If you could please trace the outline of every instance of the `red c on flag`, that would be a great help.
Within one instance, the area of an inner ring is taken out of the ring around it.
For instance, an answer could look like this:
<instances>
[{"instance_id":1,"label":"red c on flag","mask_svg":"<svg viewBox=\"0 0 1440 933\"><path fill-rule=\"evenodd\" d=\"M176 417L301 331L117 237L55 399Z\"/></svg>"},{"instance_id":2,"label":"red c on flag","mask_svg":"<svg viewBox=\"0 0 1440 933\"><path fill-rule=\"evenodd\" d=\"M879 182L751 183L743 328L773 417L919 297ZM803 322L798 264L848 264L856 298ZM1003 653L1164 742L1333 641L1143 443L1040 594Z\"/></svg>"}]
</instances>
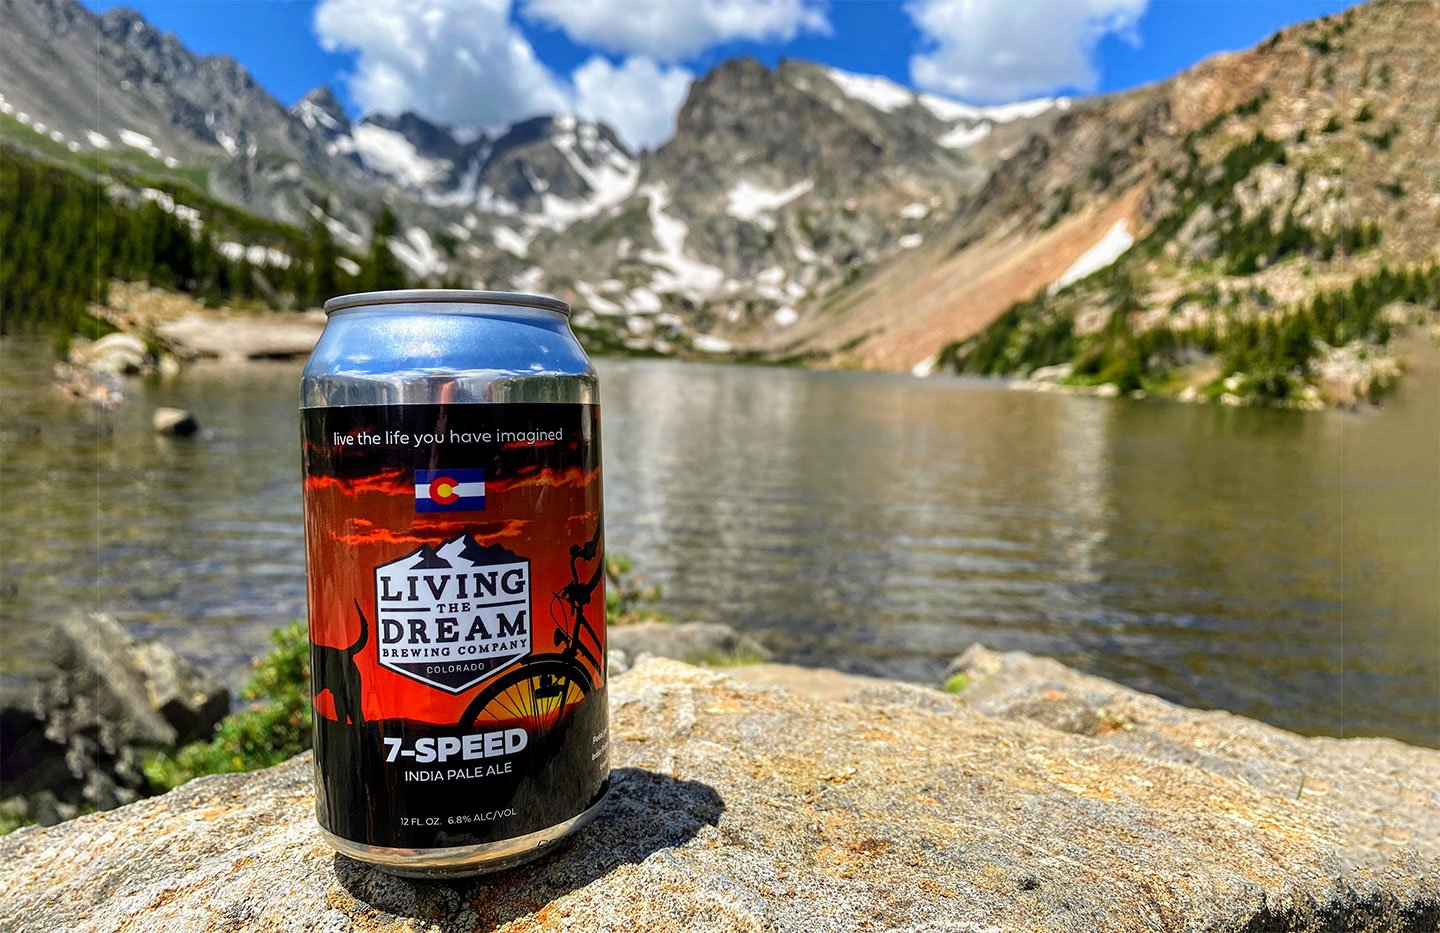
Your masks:
<instances>
[{"instance_id":1,"label":"red c on flag","mask_svg":"<svg viewBox=\"0 0 1440 933\"><path fill-rule=\"evenodd\" d=\"M429 497L435 502L441 504L451 504L458 499L459 495L455 488L458 484L456 480L450 477L442 476L432 481L429 487Z\"/></svg>"}]
</instances>

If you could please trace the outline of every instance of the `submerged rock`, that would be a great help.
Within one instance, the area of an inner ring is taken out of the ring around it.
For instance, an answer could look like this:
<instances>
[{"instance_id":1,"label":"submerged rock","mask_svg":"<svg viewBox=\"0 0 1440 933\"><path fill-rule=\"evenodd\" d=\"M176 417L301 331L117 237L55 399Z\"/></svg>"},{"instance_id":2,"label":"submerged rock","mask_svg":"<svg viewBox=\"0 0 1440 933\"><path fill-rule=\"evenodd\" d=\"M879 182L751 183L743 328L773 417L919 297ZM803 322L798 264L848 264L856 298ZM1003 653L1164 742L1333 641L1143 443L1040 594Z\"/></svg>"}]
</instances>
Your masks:
<instances>
[{"instance_id":1,"label":"submerged rock","mask_svg":"<svg viewBox=\"0 0 1440 933\"><path fill-rule=\"evenodd\" d=\"M542 862L469 882L419 882L394 878L333 855L314 827L309 756L254 774L202 778L169 794L51 828L23 829L0 841L0 927L15 929L486 930L491 929L740 930L1435 930L1440 912L1440 753L1383 740L1309 740L1225 714L1195 713L1035 659L986 652L969 659L973 685L958 697L914 687L891 692L857 680L858 698L825 701L662 660L643 661L611 683L614 788L598 819L568 847ZM1108 712L1048 718L1030 707L1046 698L1044 683ZM1291 767L1305 782L1275 777Z\"/></svg>"},{"instance_id":2,"label":"submerged rock","mask_svg":"<svg viewBox=\"0 0 1440 933\"><path fill-rule=\"evenodd\" d=\"M199 429L199 422L193 413L184 409L162 406L153 411L152 424L155 431L161 434L177 437L189 437L197 433Z\"/></svg>"}]
</instances>

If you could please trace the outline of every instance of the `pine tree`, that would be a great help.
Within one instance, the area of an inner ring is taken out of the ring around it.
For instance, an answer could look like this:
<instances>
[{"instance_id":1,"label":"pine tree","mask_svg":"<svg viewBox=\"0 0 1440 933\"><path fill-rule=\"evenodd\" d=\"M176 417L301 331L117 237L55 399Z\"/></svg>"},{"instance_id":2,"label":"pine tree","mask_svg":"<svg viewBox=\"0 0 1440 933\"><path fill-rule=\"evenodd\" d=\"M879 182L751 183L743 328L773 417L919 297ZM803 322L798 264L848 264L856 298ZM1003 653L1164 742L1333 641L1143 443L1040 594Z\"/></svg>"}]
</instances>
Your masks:
<instances>
[{"instance_id":1,"label":"pine tree","mask_svg":"<svg viewBox=\"0 0 1440 933\"><path fill-rule=\"evenodd\" d=\"M388 206L383 209L373 225L368 259L362 272L362 288L367 291L377 291L403 288L407 284L404 270L390 249L389 241L397 231L397 219Z\"/></svg>"},{"instance_id":2,"label":"pine tree","mask_svg":"<svg viewBox=\"0 0 1440 933\"><path fill-rule=\"evenodd\" d=\"M313 219L309 229L309 249L307 259L310 275L310 281L305 304L311 306L318 304L342 292L337 264L339 253L330 230L323 218L329 214L329 200L321 207L321 214Z\"/></svg>"}]
</instances>

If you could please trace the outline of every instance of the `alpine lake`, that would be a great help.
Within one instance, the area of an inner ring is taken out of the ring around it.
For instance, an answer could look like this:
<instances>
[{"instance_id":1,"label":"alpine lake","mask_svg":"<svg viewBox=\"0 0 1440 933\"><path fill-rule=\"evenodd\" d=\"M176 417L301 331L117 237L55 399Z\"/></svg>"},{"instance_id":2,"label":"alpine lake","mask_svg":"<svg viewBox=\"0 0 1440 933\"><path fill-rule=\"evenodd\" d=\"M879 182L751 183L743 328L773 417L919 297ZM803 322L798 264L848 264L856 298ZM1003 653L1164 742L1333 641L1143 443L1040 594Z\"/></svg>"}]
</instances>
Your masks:
<instances>
[{"instance_id":1,"label":"alpine lake","mask_svg":"<svg viewBox=\"0 0 1440 933\"><path fill-rule=\"evenodd\" d=\"M1312 735L1383 735L1440 747L1440 351L1414 337L1409 372L1382 411L1306 413L1016 391L997 381L601 358L607 544L663 589L662 608L681 620L721 620L755 635L781 660L935 683L948 660L972 643L1039 653L1193 707L1222 708ZM53 385L48 345L0 340L0 668L9 684L26 679L44 652L46 618L78 608L110 612L139 636L162 639L238 686L275 627L306 612L297 407L299 363L195 364L171 380L128 380L126 403L111 412L66 399ZM157 404L192 409L205 430L192 440L156 436L149 421Z\"/></svg>"}]
</instances>

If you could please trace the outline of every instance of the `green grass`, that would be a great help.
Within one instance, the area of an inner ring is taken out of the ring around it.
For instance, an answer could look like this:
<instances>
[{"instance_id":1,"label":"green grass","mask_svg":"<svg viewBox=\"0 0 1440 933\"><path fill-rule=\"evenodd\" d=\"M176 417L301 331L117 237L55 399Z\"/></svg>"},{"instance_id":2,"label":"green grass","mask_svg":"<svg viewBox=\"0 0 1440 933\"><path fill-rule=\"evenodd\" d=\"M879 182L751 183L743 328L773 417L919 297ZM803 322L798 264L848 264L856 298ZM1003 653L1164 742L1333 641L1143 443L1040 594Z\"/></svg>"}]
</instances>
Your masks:
<instances>
[{"instance_id":1,"label":"green grass","mask_svg":"<svg viewBox=\"0 0 1440 933\"><path fill-rule=\"evenodd\" d=\"M271 635L275 648L255 664L255 671L240 695L248 706L224 718L211 741L188 744L172 754L161 753L151 757L144 765L145 775L158 790L169 790L200 775L247 771L279 764L312 746L312 702L310 690L310 647L305 623L297 621Z\"/></svg>"},{"instance_id":2,"label":"green grass","mask_svg":"<svg viewBox=\"0 0 1440 933\"><path fill-rule=\"evenodd\" d=\"M656 607L662 592L658 585L646 585L642 576L635 571L631 560L623 555L611 555L606 557L606 601L607 625L616 627L648 621L672 623L676 620Z\"/></svg>"},{"instance_id":3,"label":"green grass","mask_svg":"<svg viewBox=\"0 0 1440 933\"><path fill-rule=\"evenodd\" d=\"M749 647L742 646L731 650L717 650L697 652L686 657L686 662L699 666L717 668L728 668L753 665L765 662L768 658L761 652Z\"/></svg>"},{"instance_id":4,"label":"green grass","mask_svg":"<svg viewBox=\"0 0 1440 933\"><path fill-rule=\"evenodd\" d=\"M202 191L208 180L208 165L196 163L182 163L173 168L146 153L115 141L111 150L98 150L81 143L82 149L73 153L66 144L59 143L25 125L13 116L0 114L0 136L7 144L26 149L47 160L82 170L88 174L110 173L156 188L155 182L166 184L182 183Z\"/></svg>"},{"instance_id":5,"label":"green grass","mask_svg":"<svg viewBox=\"0 0 1440 933\"><path fill-rule=\"evenodd\" d=\"M944 691L951 694L958 694L963 692L970 684L970 678L966 673L962 672L951 675L944 683L943 688Z\"/></svg>"},{"instance_id":6,"label":"green grass","mask_svg":"<svg viewBox=\"0 0 1440 933\"><path fill-rule=\"evenodd\" d=\"M34 825L34 821L25 815L24 801L17 798L10 798L0 802L0 836L5 836L25 826Z\"/></svg>"}]
</instances>

